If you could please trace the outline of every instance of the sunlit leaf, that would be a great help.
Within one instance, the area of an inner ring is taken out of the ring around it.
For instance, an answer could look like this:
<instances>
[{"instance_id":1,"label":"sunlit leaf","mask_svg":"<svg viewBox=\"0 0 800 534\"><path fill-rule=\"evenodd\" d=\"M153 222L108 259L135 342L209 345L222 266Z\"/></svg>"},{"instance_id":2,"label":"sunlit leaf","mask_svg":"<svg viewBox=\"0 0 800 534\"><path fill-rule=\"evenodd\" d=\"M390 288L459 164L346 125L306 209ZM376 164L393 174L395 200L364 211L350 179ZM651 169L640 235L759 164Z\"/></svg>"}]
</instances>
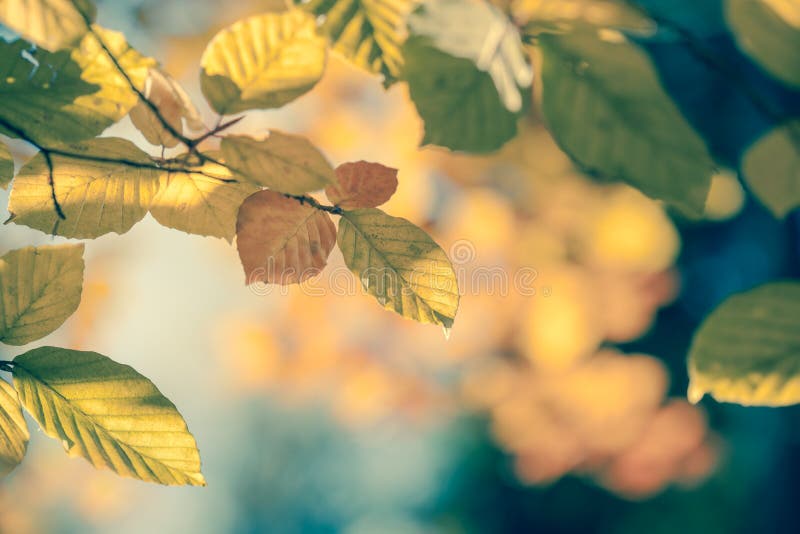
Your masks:
<instances>
[{"instance_id":1,"label":"sunlit leaf","mask_svg":"<svg viewBox=\"0 0 800 534\"><path fill-rule=\"evenodd\" d=\"M720 305L705 321L695 335L689 355L689 399L696 402L706 393L710 393L716 400L750 405L781 406L800 402L800 282L775 282L731 297Z\"/></svg>"},{"instance_id":2,"label":"sunlit leaf","mask_svg":"<svg viewBox=\"0 0 800 534\"><path fill-rule=\"evenodd\" d=\"M84 245L80 244L32 247L9 251L0 260L0 341L12 345L22 345L41 338L59 328L77 308L81 300L84 267L83 256Z\"/></svg>"},{"instance_id":3,"label":"sunlit leaf","mask_svg":"<svg viewBox=\"0 0 800 534\"><path fill-rule=\"evenodd\" d=\"M9 209L12 221L55 235L78 238L94 238L110 232L124 233L144 217L157 190L159 173L148 156L129 141L117 138L99 138L61 148L79 156L52 155L52 175L56 198L65 218L60 220L53 198L47 159L40 153L23 166L14 181L9 200ZM93 157L107 161L92 161Z\"/></svg>"},{"instance_id":4,"label":"sunlit leaf","mask_svg":"<svg viewBox=\"0 0 800 534\"><path fill-rule=\"evenodd\" d=\"M0 378L0 478L5 477L22 461L26 452L29 439L29 431L23 416L17 393L12 386Z\"/></svg>"},{"instance_id":5,"label":"sunlit leaf","mask_svg":"<svg viewBox=\"0 0 800 534\"><path fill-rule=\"evenodd\" d=\"M211 163L206 163L191 173L181 172L170 172L162 175L160 190L153 200L149 210L154 218L163 225L193 234L218 237L231 241L236 233L236 222L238 211L244 199L260 188L250 183L235 181L229 171L224 167ZM220 156L216 151L208 154L219 162Z\"/></svg>"},{"instance_id":6,"label":"sunlit leaf","mask_svg":"<svg viewBox=\"0 0 800 534\"><path fill-rule=\"evenodd\" d=\"M302 7L317 16L324 16L320 30L331 39L333 49L358 66L371 72L383 75L386 83L391 83L399 76L403 62L401 47L406 34L405 19L417 0L295 0Z\"/></svg>"},{"instance_id":7,"label":"sunlit leaf","mask_svg":"<svg viewBox=\"0 0 800 534\"><path fill-rule=\"evenodd\" d=\"M459 294L455 272L445 252L421 229L404 219L390 216L378 209L361 209L353 211L345 211L340 219L337 242L348 267L359 279L365 290L376 298L381 305L406 317L420 322L438 324L451 329L458 308Z\"/></svg>"},{"instance_id":8,"label":"sunlit leaf","mask_svg":"<svg viewBox=\"0 0 800 534\"><path fill-rule=\"evenodd\" d=\"M96 13L96 9L90 0L0 0L0 22L17 32L23 37L44 48L52 51L75 45L88 30L86 19L93 20Z\"/></svg>"},{"instance_id":9,"label":"sunlit leaf","mask_svg":"<svg viewBox=\"0 0 800 534\"><path fill-rule=\"evenodd\" d=\"M65 449L71 456L81 456L97 468L107 468L122 476L169 485L205 485L196 444L184 420L172 402L162 395L152 382L127 365L120 364L100 354L52 347L41 347L14 358L14 381L21 403L49 436L62 441Z\"/></svg>"},{"instance_id":10,"label":"sunlit leaf","mask_svg":"<svg viewBox=\"0 0 800 534\"><path fill-rule=\"evenodd\" d=\"M131 83L140 91L144 90L146 81L150 71L157 64L153 58L144 56L130 46L122 33L106 29L93 24L92 31L81 40L79 47L73 51L71 57L82 69L82 79L100 87L99 91L88 96L80 97L76 100L76 105L85 107L105 117L110 125L124 117L138 101L138 95L130 88ZM108 49L125 72L123 76L103 47Z\"/></svg>"},{"instance_id":11,"label":"sunlit leaf","mask_svg":"<svg viewBox=\"0 0 800 534\"><path fill-rule=\"evenodd\" d=\"M35 49L23 41L7 43L0 39L0 98L4 104L0 108L0 133L14 137L25 137L42 144L77 141L93 137L123 117L137 101L137 97L125 78L120 74L94 34L90 33L85 35L76 49L51 53L41 49ZM95 30L109 49L113 52L133 83L141 87L154 60L142 56L128 46L121 34L94 26Z\"/></svg>"},{"instance_id":12,"label":"sunlit leaf","mask_svg":"<svg viewBox=\"0 0 800 534\"><path fill-rule=\"evenodd\" d=\"M203 128L202 119L198 111L182 87L168 74L154 67L149 73L143 91L144 97L157 108L161 117L176 131L182 134L184 119L189 129L198 130ZM144 101L140 101L130 110L130 117L133 124L151 144L172 147L176 146L179 142L162 123L159 118Z\"/></svg>"},{"instance_id":13,"label":"sunlit leaf","mask_svg":"<svg viewBox=\"0 0 800 534\"><path fill-rule=\"evenodd\" d=\"M788 84L800 87L800 11L800 4L795 0L725 0L725 15L739 46L762 66L766 71Z\"/></svg>"},{"instance_id":14,"label":"sunlit leaf","mask_svg":"<svg viewBox=\"0 0 800 534\"><path fill-rule=\"evenodd\" d=\"M304 137L272 130L266 139L260 140L245 136L228 136L222 139L221 149L227 164L236 171L237 176L254 183L285 193L297 195L321 189L335 182L334 169L321 152Z\"/></svg>"},{"instance_id":15,"label":"sunlit leaf","mask_svg":"<svg viewBox=\"0 0 800 534\"><path fill-rule=\"evenodd\" d=\"M14 173L14 162L13 157L6 145L0 142L0 187L5 189L12 180Z\"/></svg>"},{"instance_id":16,"label":"sunlit leaf","mask_svg":"<svg viewBox=\"0 0 800 534\"><path fill-rule=\"evenodd\" d=\"M800 205L800 121L793 121L774 129L759 140L745 153L742 163L742 172L747 183L759 199L778 217L782 217Z\"/></svg>"},{"instance_id":17,"label":"sunlit leaf","mask_svg":"<svg viewBox=\"0 0 800 534\"><path fill-rule=\"evenodd\" d=\"M299 283L320 273L325 266L336 239L336 228L327 213L273 191L263 190L248 197L240 208L237 223L237 246L248 285L258 281L285 285Z\"/></svg>"},{"instance_id":18,"label":"sunlit leaf","mask_svg":"<svg viewBox=\"0 0 800 534\"><path fill-rule=\"evenodd\" d=\"M242 20L223 30L212 39L202 57L201 89L212 107L221 114L230 114L250 109L279 107L295 99L310 90L322 76L326 60L326 40L317 34L314 17L300 9L282 13L269 13L255 16Z\"/></svg>"},{"instance_id":19,"label":"sunlit leaf","mask_svg":"<svg viewBox=\"0 0 800 534\"><path fill-rule=\"evenodd\" d=\"M653 198L665 200L690 215L701 215L710 184L714 164L703 140L692 128L660 85L656 72L645 54L636 46L622 39L604 40L588 32L559 35L543 35L540 39L543 56L543 112L552 134L563 149L588 172L604 178L628 182Z\"/></svg>"},{"instance_id":20,"label":"sunlit leaf","mask_svg":"<svg viewBox=\"0 0 800 534\"><path fill-rule=\"evenodd\" d=\"M380 164L363 161L345 163L336 168L336 185L329 186L325 190L326 195L331 202L340 207L347 209L376 207L388 201L397 189L397 169L390 168Z\"/></svg>"},{"instance_id":21,"label":"sunlit leaf","mask_svg":"<svg viewBox=\"0 0 800 534\"><path fill-rule=\"evenodd\" d=\"M520 112L527 98L523 90L531 85L532 71L526 60L519 33L513 23L495 6L482 0L434 0L425 2L416 9L408 20L410 35L451 56L471 60L479 70L488 73L505 108L512 112Z\"/></svg>"}]
</instances>

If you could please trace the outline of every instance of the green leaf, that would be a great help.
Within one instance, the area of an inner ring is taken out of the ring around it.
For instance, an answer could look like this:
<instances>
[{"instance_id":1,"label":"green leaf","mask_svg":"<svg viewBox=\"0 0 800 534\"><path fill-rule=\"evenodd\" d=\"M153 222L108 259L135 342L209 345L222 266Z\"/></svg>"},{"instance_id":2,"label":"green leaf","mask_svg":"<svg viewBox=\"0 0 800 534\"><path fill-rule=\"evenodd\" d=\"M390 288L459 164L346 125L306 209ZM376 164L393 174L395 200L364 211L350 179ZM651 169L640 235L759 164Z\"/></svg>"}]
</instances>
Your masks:
<instances>
[{"instance_id":1,"label":"green leaf","mask_svg":"<svg viewBox=\"0 0 800 534\"><path fill-rule=\"evenodd\" d=\"M268 138L262 140L258 140L245 136L226 136L221 143L221 149L226 162L235 172L238 177L283 193L298 195L317 190L336 183L334 170L323 154L304 137L271 130Z\"/></svg>"},{"instance_id":2,"label":"green leaf","mask_svg":"<svg viewBox=\"0 0 800 534\"><path fill-rule=\"evenodd\" d=\"M405 19L417 0L294 0L296 4L302 4L303 8L318 17L324 17L319 30L331 39L333 49L356 65L373 73L382 74L387 85L393 83L399 75L403 64L401 47L405 37Z\"/></svg>"},{"instance_id":3,"label":"green leaf","mask_svg":"<svg viewBox=\"0 0 800 534\"><path fill-rule=\"evenodd\" d=\"M23 459L26 452L29 439L29 431L22 413L17 393L12 386L0 378L0 478L7 476Z\"/></svg>"},{"instance_id":4,"label":"green leaf","mask_svg":"<svg viewBox=\"0 0 800 534\"><path fill-rule=\"evenodd\" d=\"M522 89L529 87L532 81L532 71L526 60L519 33L513 23L496 7L482 0L429 0L418 7L408 19L410 36L421 39L434 48L451 56L470 60L480 71L488 73L504 106L511 112L520 112L527 99L527 90L523 93Z\"/></svg>"},{"instance_id":5,"label":"green leaf","mask_svg":"<svg viewBox=\"0 0 800 534\"><path fill-rule=\"evenodd\" d=\"M790 0L725 0L725 13L726 19L739 46L768 72L789 85L800 86L800 14L800 3Z\"/></svg>"},{"instance_id":6,"label":"green leaf","mask_svg":"<svg viewBox=\"0 0 800 534\"><path fill-rule=\"evenodd\" d=\"M162 175L161 186L150 207L150 212L157 221L165 226L193 234L218 237L231 241L236 233L236 222L238 211L244 199L260 189L251 183L234 181L230 173L225 167L210 162L196 168L196 172L170 172ZM218 153L212 152L207 154L218 161L220 157Z\"/></svg>"},{"instance_id":7,"label":"green leaf","mask_svg":"<svg viewBox=\"0 0 800 534\"><path fill-rule=\"evenodd\" d=\"M326 60L326 40L317 34L314 17L300 9L282 13L268 13L244 19L221 31L209 43L201 59L201 88L206 98L214 109L221 114L231 114L251 109L280 107L307 92L318 82L323 73Z\"/></svg>"},{"instance_id":8,"label":"green leaf","mask_svg":"<svg viewBox=\"0 0 800 534\"><path fill-rule=\"evenodd\" d=\"M746 405L783 406L800 402L800 282L775 282L731 297L721 304L704 322L696 333L689 353L689 399L698 402L706 392L719 401L740 403Z\"/></svg>"},{"instance_id":9,"label":"green leaf","mask_svg":"<svg viewBox=\"0 0 800 534\"><path fill-rule=\"evenodd\" d=\"M608 179L626 181L651 197L667 201L690 216L702 214L713 171L713 162L703 140L692 128L662 88L654 68L644 53L636 46L624 40L604 40L590 33L574 33L563 35L543 35L540 39L542 52L543 112L551 132L559 144L586 172Z\"/></svg>"},{"instance_id":10,"label":"green leaf","mask_svg":"<svg viewBox=\"0 0 800 534\"><path fill-rule=\"evenodd\" d=\"M148 156L129 141L118 138L99 138L61 148L74 156L51 155L54 190L50 185L50 175L46 157L40 153L24 165L13 182L9 202L10 220L54 235L76 238L94 238L110 232L124 233L144 217L157 190L160 172ZM52 197L53 191L66 219L60 219ZM107 161L92 161L93 157Z\"/></svg>"},{"instance_id":11,"label":"green leaf","mask_svg":"<svg viewBox=\"0 0 800 534\"><path fill-rule=\"evenodd\" d=\"M97 10L89 0L0 0L0 22L17 32L23 37L46 49L53 51L75 45L88 30L86 19L93 21Z\"/></svg>"},{"instance_id":12,"label":"green leaf","mask_svg":"<svg viewBox=\"0 0 800 534\"><path fill-rule=\"evenodd\" d=\"M518 32L499 10L487 3L474 0L443 0L422 4L408 19L410 35L402 50L406 61L404 77L408 81L411 98L425 124L425 132L422 144L435 144L458 150L481 153L496 150L516 135L516 125L519 114L528 102L528 91L523 89L530 85L532 74L524 55Z\"/></svg>"},{"instance_id":13,"label":"green leaf","mask_svg":"<svg viewBox=\"0 0 800 534\"><path fill-rule=\"evenodd\" d=\"M84 266L83 257L84 246L81 244L31 247L10 251L0 259L0 335L0 341L12 345L22 345L41 338L59 328L77 308L81 299Z\"/></svg>"},{"instance_id":14,"label":"green leaf","mask_svg":"<svg viewBox=\"0 0 800 534\"><path fill-rule=\"evenodd\" d=\"M199 454L195 441L175 405L164 396L152 382L129 366L117 363L102 354L42 346L14 358L14 381L21 403L39 424L47 435L61 441L70 456L81 456L97 468L107 468L122 476L168 485L205 485Z\"/></svg>"},{"instance_id":15,"label":"green leaf","mask_svg":"<svg viewBox=\"0 0 800 534\"><path fill-rule=\"evenodd\" d=\"M137 101L137 96L102 48L97 36L91 33L83 38L78 48L53 53L33 48L23 40L7 43L0 38L0 98L4 104L0 108L0 133L14 137L27 138L44 145L78 141L93 137L123 117ZM103 43L113 52L133 83L141 87L154 60L142 56L128 46L121 34L94 26L96 33L103 39Z\"/></svg>"},{"instance_id":16,"label":"green leaf","mask_svg":"<svg viewBox=\"0 0 800 534\"><path fill-rule=\"evenodd\" d=\"M416 38L410 38L403 47L406 64L404 76L408 83L411 98L424 122L424 134L421 145L439 145L455 150L477 153L484 153L497 150L516 135L518 115L507 110L503 105L489 75L477 69L471 60L453 57L427 45Z\"/></svg>"},{"instance_id":17,"label":"green leaf","mask_svg":"<svg viewBox=\"0 0 800 534\"><path fill-rule=\"evenodd\" d=\"M426 232L404 219L389 216L380 210L372 208L344 212L340 220L337 241L347 266L359 279L365 290L376 298L381 305L405 317L424 323L441 324L445 329L451 328L458 308L459 296L456 275L446 254L431 238Z\"/></svg>"},{"instance_id":18,"label":"green leaf","mask_svg":"<svg viewBox=\"0 0 800 534\"><path fill-rule=\"evenodd\" d=\"M753 192L777 217L783 217L800 205L800 143L800 121L792 121L772 130L750 147L743 157L742 168L743 176Z\"/></svg>"},{"instance_id":19,"label":"green leaf","mask_svg":"<svg viewBox=\"0 0 800 534\"><path fill-rule=\"evenodd\" d=\"M6 145L0 142L0 187L5 190L13 178L14 172L14 162L13 157Z\"/></svg>"}]
</instances>

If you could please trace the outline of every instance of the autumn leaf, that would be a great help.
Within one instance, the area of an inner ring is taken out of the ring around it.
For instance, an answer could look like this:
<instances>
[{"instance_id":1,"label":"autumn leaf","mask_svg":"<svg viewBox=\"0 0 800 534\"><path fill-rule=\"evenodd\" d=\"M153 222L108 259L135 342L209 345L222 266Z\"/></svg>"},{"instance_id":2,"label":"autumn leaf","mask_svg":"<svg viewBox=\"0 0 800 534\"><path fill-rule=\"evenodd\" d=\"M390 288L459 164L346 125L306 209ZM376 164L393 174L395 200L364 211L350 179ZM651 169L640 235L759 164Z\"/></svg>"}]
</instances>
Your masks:
<instances>
[{"instance_id":1,"label":"autumn leaf","mask_svg":"<svg viewBox=\"0 0 800 534\"><path fill-rule=\"evenodd\" d=\"M80 244L32 247L10 251L0 259L0 341L12 345L23 345L41 338L59 328L77 308L81 300L84 267L83 256L84 246Z\"/></svg>"},{"instance_id":2,"label":"autumn leaf","mask_svg":"<svg viewBox=\"0 0 800 534\"><path fill-rule=\"evenodd\" d=\"M14 161L12 155L6 146L6 145L0 142L0 188L6 189L13 177L14 173Z\"/></svg>"},{"instance_id":3,"label":"autumn leaf","mask_svg":"<svg viewBox=\"0 0 800 534\"><path fill-rule=\"evenodd\" d=\"M347 265L359 279L365 290L376 298L381 305L405 317L424 323L440 324L446 329L451 328L458 308L459 300L458 284L454 270L446 254L426 232L404 219L390 216L378 209L362 209L343 212L339 225L337 241Z\"/></svg>"},{"instance_id":4,"label":"autumn leaf","mask_svg":"<svg viewBox=\"0 0 800 534\"><path fill-rule=\"evenodd\" d=\"M237 246L248 284L259 281L284 285L300 283L307 279L320 273L325 266L336 239L336 229L328 214L292 198L287 197L275 191L263 190L248 197L240 208L237 223Z\"/></svg>"},{"instance_id":5,"label":"autumn leaf","mask_svg":"<svg viewBox=\"0 0 800 534\"><path fill-rule=\"evenodd\" d=\"M199 167L189 168L190 172L176 171L166 172L162 175L160 188L150 207L150 213L162 225L192 234L219 237L231 241L235 235L238 210L245 198L259 190L257 186L247 182L236 182L226 167L208 161ZM218 160L221 156L217 151L204 154Z\"/></svg>"},{"instance_id":6,"label":"autumn leaf","mask_svg":"<svg viewBox=\"0 0 800 534\"><path fill-rule=\"evenodd\" d=\"M53 188L50 184L50 170L47 157L40 152L22 168L14 181L9 201L10 220L55 235L77 238L94 238L110 232L124 233L144 217L157 190L159 173L148 156L128 140L117 138L99 138L77 144L63 146L75 156L51 155ZM53 197L53 191L65 218L60 219ZM92 161L91 158L100 158L108 161Z\"/></svg>"},{"instance_id":7,"label":"autumn leaf","mask_svg":"<svg viewBox=\"0 0 800 534\"><path fill-rule=\"evenodd\" d=\"M345 209L366 208L376 207L388 201L397 189L397 170L380 164L363 161L343 163L335 170L337 184L329 186L325 190L326 195L332 203Z\"/></svg>"},{"instance_id":8,"label":"autumn leaf","mask_svg":"<svg viewBox=\"0 0 800 534\"><path fill-rule=\"evenodd\" d=\"M176 80L167 73L155 68L150 70L143 91L144 97L157 108L160 116L178 133L182 135L184 119L189 128L196 131L204 128L200 114L185 91ZM176 146L179 142L163 124L159 118L145 102L141 100L130 110L130 117L133 124L151 144L164 146L170 148Z\"/></svg>"},{"instance_id":9,"label":"autumn leaf","mask_svg":"<svg viewBox=\"0 0 800 534\"><path fill-rule=\"evenodd\" d=\"M222 139L221 149L226 162L235 172L238 177L256 184L288 194L299 195L318 190L335 183L334 170L323 154L304 137L272 130L266 139L259 140L246 136L228 136Z\"/></svg>"},{"instance_id":10,"label":"autumn leaf","mask_svg":"<svg viewBox=\"0 0 800 534\"><path fill-rule=\"evenodd\" d=\"M74 45L88 30L87 20L92 21L95 17L96 9L90 0L1 0L0 5L0 22L17 32L25 38L48 50L53 51Z\"/></svg>"},{"instance_id":11,"label":"autumn leaf","mask_svg":"<svg viewBox=\"0 0 800 534\"><path fill-rule=\"evenodd\" d=\"M316 33L316 24L313 16L300 10L293 10L283 13L271 13L256 15L238 22L220 32L211 40L201 59L201 89L214 110L221 114L230 114L252 109L280 107L310 90L322 76L326 61L326 40Z\"/></svg>"},{"instance_id":12,"label":"autumn leaf","mask_svg":"<svg viewBox=\"0 0 800 534\"><path fill-rule=\"evenodd\" d=\"M152 382L129 366L117 363L102 354L52 347L40 347L14 358L13 376L21 403L40 425L46 434L61 441L69 455L83 457L95 467L109 469L122 476L168 485L205 485L196 443L175 405L164 396Z\"/></svg>"}]
</instances>

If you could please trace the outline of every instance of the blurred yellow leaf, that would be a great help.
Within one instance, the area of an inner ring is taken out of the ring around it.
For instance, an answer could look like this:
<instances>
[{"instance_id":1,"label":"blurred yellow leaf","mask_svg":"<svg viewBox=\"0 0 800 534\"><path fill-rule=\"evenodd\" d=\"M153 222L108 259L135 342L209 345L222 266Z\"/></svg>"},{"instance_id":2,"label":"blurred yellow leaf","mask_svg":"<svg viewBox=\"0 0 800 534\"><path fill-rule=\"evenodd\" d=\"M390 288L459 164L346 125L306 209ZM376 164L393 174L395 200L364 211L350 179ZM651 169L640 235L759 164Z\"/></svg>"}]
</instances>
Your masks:
<instances>
[{"instance_id":1,"label":"blurred yellow leaf","mask_svg":"<svg viewBox=\"0 0 800 534\"><path fill-rule=\"evenodd\" d=\"M51 51L74 45L88 30L87 20L94 20L96 10L91 0L0 0L0 22L36 44Z\"/></svg>"}]
</instances>

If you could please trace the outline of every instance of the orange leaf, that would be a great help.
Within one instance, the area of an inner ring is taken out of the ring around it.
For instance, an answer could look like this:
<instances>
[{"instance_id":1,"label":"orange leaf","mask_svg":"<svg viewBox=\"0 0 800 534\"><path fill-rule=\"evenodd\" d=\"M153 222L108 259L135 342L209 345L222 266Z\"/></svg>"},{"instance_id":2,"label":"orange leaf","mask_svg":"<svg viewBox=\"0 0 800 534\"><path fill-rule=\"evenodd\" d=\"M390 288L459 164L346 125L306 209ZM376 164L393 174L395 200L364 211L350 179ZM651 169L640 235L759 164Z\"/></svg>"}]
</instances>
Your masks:
<instances>
[{"instance_id":1,"label":"orange leaf","mask_svg":"<svg viewBox=\"0 0 800 534\"><path fill-rule=\"evenodd\" d=\"M328 214L272 190L262 190L248 197L240 207L237 222L237 246L248 284L259 281L284 285L299 283L321 272L336 241L336 229Z\"/></svg>"},{"instance_id":2,"label":"orange leaf","mask_svg":"<svg viewBox=\"0 0 800 534\"><path fill-rule=\"evenodd\" d=\"M397 170L380 164L363 161L343 163L336 170L337 184L326 187L325 192L330 201L336 205L346 209L365 208L374 208L389 200L398 187Z\"/></svg>"}]
</instances>

